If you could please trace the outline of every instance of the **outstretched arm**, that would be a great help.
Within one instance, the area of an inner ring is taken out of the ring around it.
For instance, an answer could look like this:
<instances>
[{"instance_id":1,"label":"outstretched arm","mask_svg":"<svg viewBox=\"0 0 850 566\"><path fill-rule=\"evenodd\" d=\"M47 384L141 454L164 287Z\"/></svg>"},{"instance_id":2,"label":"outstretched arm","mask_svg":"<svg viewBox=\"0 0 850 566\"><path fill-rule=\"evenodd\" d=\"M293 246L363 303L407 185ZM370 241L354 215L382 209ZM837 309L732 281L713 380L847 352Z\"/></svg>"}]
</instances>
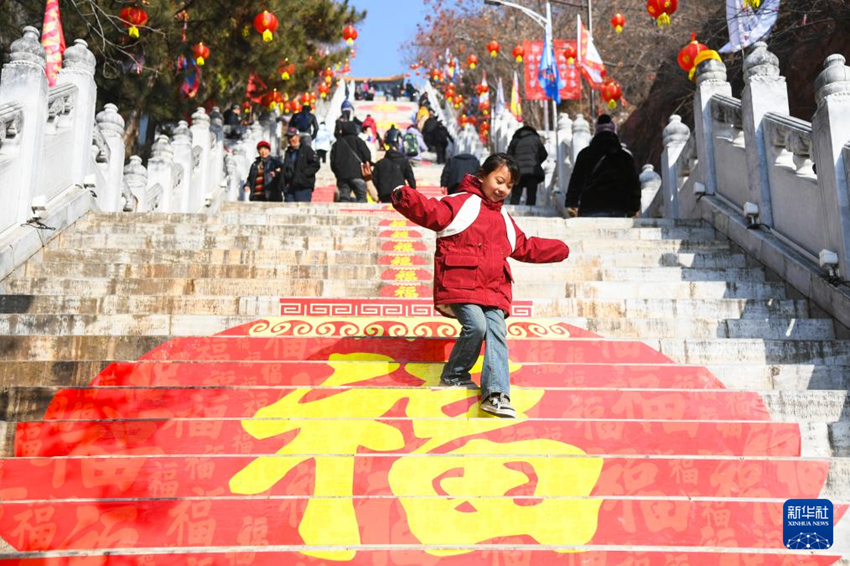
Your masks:
<instances>
[{"instance_id":1,"label":"outstretched arm","mask_svg":"<svg viewBox=\"0 0 850 566\"><path fill-rule=\"evenodd\" d=\"M511 257L516 260L528 263L555 263L563 261L568 258L570 251L567 245L563 242L559 240L535 237L527 238L511 217L511 222L513 222L517 236L516 247Z\"/></svg>"},{"instance_id":2,"label":"outstretched arm","mask_svg":"<svg viewBox=\"0 0 850 566\"><path fill-rule=\"evenodd\" d=\"M394 208L404 216L418 225L438 232L443 230L449 225L456 214L458 209L467 199L460 197L452 197L440 199L429 199L410 187L402 186L395 189L392 193L392 201Z\"/></svg>"}]
</instances>

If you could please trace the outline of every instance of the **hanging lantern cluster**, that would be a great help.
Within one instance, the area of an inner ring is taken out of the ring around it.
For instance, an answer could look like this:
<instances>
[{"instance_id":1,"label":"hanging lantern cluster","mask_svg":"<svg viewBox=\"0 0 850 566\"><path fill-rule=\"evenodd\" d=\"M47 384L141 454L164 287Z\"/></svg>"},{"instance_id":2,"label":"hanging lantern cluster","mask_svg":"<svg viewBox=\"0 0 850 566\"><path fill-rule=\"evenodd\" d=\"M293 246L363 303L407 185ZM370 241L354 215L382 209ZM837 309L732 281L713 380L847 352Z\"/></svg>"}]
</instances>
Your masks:
<instances>
[{"instance_id":1,"label":"hanging lantern cluster","mask_svg":"<svg viewBox=\"0 0 850 566\"><path fill-rule=\"evenodd\" d=\"M493 40L488 43L486 47L491 57L495 58L500 54L501 47L497 40Z\"/></svg>"},{"instance_id":2,"label":"hanging lantern cluster","mask_svg":"<svg viewBox=\"0 0 850 566\"><path fill-rule=\"evenodd\" d=\"M284 95L277 90L278 89L274 89L267 93L262 99L262 103L270 109L272 109L276 107L284 102Z\"/></svg>"},{"instance_id":3,"label":"hanging lantern cluster","mask_svg":"<svg viewBox=\"0 0 850 566\"><path fill-rule=\"evenodd\" d=\"M192 46L192 53L198 66L203 66L206 60L210 55L210 50L202 41Z\"/></svg>"},{"instance_id":4,"label":"hanging lantern cluster","mask_svg":"<svg viewBox=\"0 0 850 566\"><path fill-rule=\"evenodd\" d=\"M358 37L358 33L354 27L350 24L344 28L342 33L342 37L350 47L354 42Z\"/></svg>"},{"instance_id":5,"label":"hanging lantern cluster","mask_svg":"<svg viewBox=\"0 0 850 566\"><path fill-rule=\"evenodd\" d=\"M326 99L330 91L330 88L327 84L323 82L318 86L318 90L320 95L322 99Z\"/></svg>"},{"instance_id":6,"label":"hanging lantern cluster","mask_svg":"<svg viewBox=\"0 0 850 566\"><path fill-rule=\"evenodd\" d=\"M622 33L624 27L626 23L626 18L621 13L617 13L611 18L610 22L616 33L618 34Z\"/></svg>"},{"instance_id":7,"label":"hanging lantern cluster","mask_svg":"<svg viewBox=\"0 0 850 566\"><path fill-rule=\"evenodd\" d=\"M291 79L295 72L296 68L294 64L288 62L288 60L286 60L279 66L278 71L280 74L282 80L287 81Z\"/></svg>"},{"instance_id":8,"label":"hanging lantern cluster","mask_svg":"<svg viewBox=\"0 0 850 566\"><path fill-rule=\"evenodd\" d=\"M128 28L128 35L133 38L139 38L139 29L137 28L144 26L148 21L148 16L144 9L133 6L129 6L122 9L120 13L120 18L123 25Z\"/></svg>"},{"instance_id":9,"label":"hanging lantern cluster","mask_svg":"<svg viewBox=\"0 0 850 566\"><path fill-rule=\"evenodd\" d=\"M648 12L656 21L658 26L661 27L669 26L671 23L671 16L678 10L678 0L648 0L646 8Z\"/></svg>"},{"instance_id":10,"label":"hanging lantern cluster","mask_svg":"<svg viewBox=\"0 0 850 566\"><path fill-rule=\"evenodd\" d=\"M477 56L473 54L470 54L467 59L468 67L469 65L470 70L474 70L479 63L479 60Z\"/></svg>"},{"instance_id":11,"label":"hanging lantern cluster","mask_svg":"<svg viewBox=\"0 0 850 566\"><path fill-rule=\"evenodd\" d=\"M690 42L679 51L678 58L678 63L681 69L689 74L689 78L693 79L697 63L696 62L699 54L710 49L707 46L698 42L696 39L696 33L692 32L691 42Z\"/></svg>"},{"instance_id":12,"label":"hanging lantern cluster","mask_svg":"<svg viewBox=\"0 0 850 566\"><path fill-rule=\"evenodd\" d=\"M453 105L457 109L461 108L464 104L465 100L463 95L458 93L459 94L455 94L452 100Z\"/></svg>"},{"instance_id":13,"label":"hanging lantern cluster","mask_svg":"<svg viewBox=\"0 0 850 566\"><path fill-rule=\"evenodd\" d=\"M331 67L327 67L323 73L325 83L329 84L328 85L332 84L335 74L333 70Z\"/></svg>"},{"instance_id":14,"label":"hanging lantern cluster","mask_svg":"<svg viewBox=\"0 0 850 566\"><path fill-rule=\"evenodd\" d=\"M568 43L565 48L563 54L569 66L574 66L577 55L577 51L576 48L572 43Z\"/></svg>"},{"instance_id":15,"label":"hanging lantern cluster","mask_svg":"<svg viewBox=\"0 0 850 566\"><path fill-rule=\"evenodd\" d=\"M607 104L609 109L612 110L616 109L618 101L622 98L622 90L619 84L611 78L602 86L601 95L603 99Z\"/></svg>"},{"instance_id":16,"label":"hanging lantern cluster","mask_svg":"<svg viewBox=\"0 0 850 566\"><path fill-rule=\"evenodd\" d=\"M271 42L273 39L273 33L277 30L279 23L277 17L270 12L265 10L255 17L254 24L256 31L262 35L264 42Z\"/></svg>"},{"instance_id":17,"label":"hanging lantern cluster","mask_svg":"<svg viewBox=\"0 0 850 566\"><path fill-rule=\"evenodd\" d=\"M522 46L518 45L512 50L512 55L517 63L522 63L524 58L525 52Z\"/></svg>"}]
</instances>

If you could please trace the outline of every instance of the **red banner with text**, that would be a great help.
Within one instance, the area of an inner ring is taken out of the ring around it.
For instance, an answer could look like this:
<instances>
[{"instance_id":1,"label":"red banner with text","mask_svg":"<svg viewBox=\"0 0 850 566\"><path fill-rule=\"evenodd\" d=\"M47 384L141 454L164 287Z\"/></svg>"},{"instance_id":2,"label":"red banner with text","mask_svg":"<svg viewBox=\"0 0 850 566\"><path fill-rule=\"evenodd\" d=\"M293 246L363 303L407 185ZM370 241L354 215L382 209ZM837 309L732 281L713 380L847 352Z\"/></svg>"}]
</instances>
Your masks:
<instances>
[{"instance_id":1,"label":"red banner with text","mask_svg":"<svg viewBox=\"0 0 850 566\"><path fill-rule=\"evenodd\" d=\"M525 100L544 100L548 99L543 88L538 79L538 72L543 53L543 41L524 41L525 57L524 55ZM581 83L577 64L569 65L563 53L569 43L576 49L578 43L574 40L554 40L555 54L558 65L561 82L561 87L560 91L562 100L579 100L581 96Z\"/></svg>"}]
</instances>

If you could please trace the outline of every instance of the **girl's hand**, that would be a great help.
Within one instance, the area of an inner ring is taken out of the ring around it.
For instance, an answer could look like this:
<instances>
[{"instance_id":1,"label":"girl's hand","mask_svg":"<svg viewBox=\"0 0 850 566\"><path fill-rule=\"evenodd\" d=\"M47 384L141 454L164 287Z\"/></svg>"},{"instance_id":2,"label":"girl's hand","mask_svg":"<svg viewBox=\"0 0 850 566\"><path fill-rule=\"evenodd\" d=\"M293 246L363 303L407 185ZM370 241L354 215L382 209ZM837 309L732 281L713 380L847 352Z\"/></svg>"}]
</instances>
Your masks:
<instances>
[{"instance_id":1,"label":"girl's hand","mask_svg":"<svg viewBox=\"0 0 850 566\"><path fill-rule=\"evenodd\" d=\"M568 215L570 218L574 218L578 216L578 209L574 207L568 207L566 210Z\"/></svg>"}]
</instances>

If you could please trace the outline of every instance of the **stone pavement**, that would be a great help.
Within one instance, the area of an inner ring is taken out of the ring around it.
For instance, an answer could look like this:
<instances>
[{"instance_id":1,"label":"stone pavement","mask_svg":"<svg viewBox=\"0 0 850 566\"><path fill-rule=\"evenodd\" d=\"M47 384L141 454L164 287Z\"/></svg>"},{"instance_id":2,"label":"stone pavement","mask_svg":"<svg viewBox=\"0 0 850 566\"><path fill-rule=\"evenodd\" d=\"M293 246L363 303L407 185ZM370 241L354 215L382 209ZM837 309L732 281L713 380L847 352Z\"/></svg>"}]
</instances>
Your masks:
<instances>
[{"instance_id":1,"label":"stone pavement","mask_svg":"<svg viewBox=\"0 0 850 566\"><path fill-rule=\"evenodd\" d=\"M518 207L512 212L526 233L564 239L573 249L569 261L557 266L514 265L516 305L509 323L513 399L521 418L501 421L479 413L475 392L434 387L458 329L455 322L435 316L430 303L433 236L382 205L228 203L217 216L174 214L88 214L0 285L0 376L4 458L0 459L0 537L6 541L3 565L106 564L110 565L355 564L477 565L518 564L620 565L849 564L850 536L845 515L850 494L848 403L850 348L846 332L704 223L692 221L556 218L546 209ZM836 504L836 546L828 550L786 550L782 543L782 503L791 498L827 497ZM368 108L381 123L410 115L411 105L376 103ZM424 190L436 195L439 168L425 160L415 168Z\"/></svg>"}]
</instances>

